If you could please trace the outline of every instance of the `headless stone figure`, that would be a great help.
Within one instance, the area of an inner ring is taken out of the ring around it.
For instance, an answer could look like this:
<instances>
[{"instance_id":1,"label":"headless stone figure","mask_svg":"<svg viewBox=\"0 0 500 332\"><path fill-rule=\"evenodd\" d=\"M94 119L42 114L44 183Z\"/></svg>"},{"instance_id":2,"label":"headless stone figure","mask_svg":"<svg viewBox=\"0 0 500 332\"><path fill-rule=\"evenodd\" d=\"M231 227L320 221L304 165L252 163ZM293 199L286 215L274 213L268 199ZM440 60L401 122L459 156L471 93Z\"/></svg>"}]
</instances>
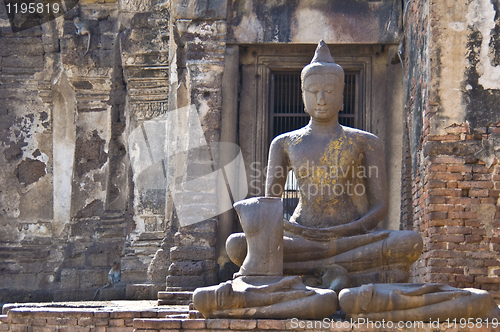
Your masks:
<instances>
[{"instance_id":1,"label":"headless stone figure","mask_svg":"<svg viewBox=\"0 0 500 332\"><path fill-rule=\"evenodd\" d=\"M282 223L283 207L281 200L273 198L261 198L257 200L245 200L235 203L234 206L240 219L243 231L246 236L248 253L239 271L235 276L264 276L268 275L279 276L283 276L283 227ZM258 202L258 209L257 207L256 202Z\"/></svg>"},{"instance_id":2,"label":"headless stone figure","mask_svg":"<svg viewBox=\"0 0 500 332\"><path fill-rule=\"evenodd\" d=\"M235 207L248 240L248 252L239 272L235 273L235 279L218 285L196 289L193 295L194 306L207 318L282 318L319 319L326 317L334 313L337 307L337 296L334 291L323 289L315 289L304 285L301 278L297 276L283 277L283 227L282 220L283 210L281 198L257 197L235 203Z\"/></svg>"},{"instance_id":3,"label":"headless stone figure","mask_svg":"<svg viewBox=\"0 0 500 332\"><path fill-rule=\"evenodd\" d=\"M302 70L302 87L305 110L311 117L309 124L303 128L277 136L272 142L270 147L266 188L266 197L281 197L289 169L293 169L297 177L299 192L299 203L290 220L284 220L284 273L294 275L313 275L317 268L323 266L340 265L348 271L351 285L356 286L367 283L407 282L410 265L420 256L423 245L421 237L416 233L409 231L390 231L376 229L377 225L388 212L388 194L384 155L381 142L375 135L357 129L341 126L338 121L338 113L343 107L344 71L333 59L326 44L321 40L311 63ZM226 244L227 253L234 263L241 266L246 254L246 241L244 233L230 235Z\"/></svg>"},{"instance_id":4,"label":"headless stone figure","mask_svg":"<svg viewBox=\"0 0 500 332\"><path fill-rule=\"evenodd\" d=\"M468 319L488 318L490 322L494 319L500 320L499 309L490 295L486 291L475 289L459 289L443 284L430 283L428 284L370 284L359 287L342 290L339 295L339 302L342 309L346 314L348 319L356 320L363 318L378 321L437 321L438 319L442 322L447 320L451 321L463 318Z\"/></svg>"}]
</instances>

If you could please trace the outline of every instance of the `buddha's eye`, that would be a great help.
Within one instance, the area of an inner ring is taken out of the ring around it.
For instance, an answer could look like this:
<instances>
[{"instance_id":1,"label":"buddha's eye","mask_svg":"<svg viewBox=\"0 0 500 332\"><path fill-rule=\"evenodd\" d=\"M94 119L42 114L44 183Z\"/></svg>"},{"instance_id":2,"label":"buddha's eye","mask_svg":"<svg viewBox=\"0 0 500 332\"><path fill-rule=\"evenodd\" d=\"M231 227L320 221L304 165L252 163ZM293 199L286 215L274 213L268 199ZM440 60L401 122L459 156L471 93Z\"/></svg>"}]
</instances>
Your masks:
<instances>
[{"instance_id":1,"label":"buddha's eye","mask_svg":"<svg viewBox=\"0 0 500 332\"><path fill-rule=\"evenodd\" d=\"M320 89L318 84L312 84L306 87L308 88L304 89L309 92L314 94L318 93Z\"/></svg>"},{"instance_id":2,"label":"buddha's eye","mask_svg":"<svg viewBox=\"0 0 500 332\"><path fill-rule=\"evenodd\" d=\"M323 86L323 91L327 93L333 93L335 90L335 85L331 84L326 84L328 85Z\"/></svg>"}]
</instances>

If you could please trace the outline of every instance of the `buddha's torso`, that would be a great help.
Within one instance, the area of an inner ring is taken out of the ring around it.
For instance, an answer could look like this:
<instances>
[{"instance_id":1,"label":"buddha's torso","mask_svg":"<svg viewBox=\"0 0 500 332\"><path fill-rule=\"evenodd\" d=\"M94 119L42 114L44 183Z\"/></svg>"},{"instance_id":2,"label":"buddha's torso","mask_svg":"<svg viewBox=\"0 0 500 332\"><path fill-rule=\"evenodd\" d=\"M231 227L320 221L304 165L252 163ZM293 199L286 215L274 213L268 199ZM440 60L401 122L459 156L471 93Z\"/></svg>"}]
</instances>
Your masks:
<instances>
[{"instance_id":1,"label":"buddha's torso","mask_svg":"<svg viewBox=\"0 0 500 332\"><path fill-rule=\"evenodd\" d=\"M338 131L332 134L323 135L313 134L309 128L305 127L290 133L285 145L285 150L288 156L289 165L295 170L299 191L299 203L290 221L309 227L327 227L349 223L365 215L369 209L367 197L366 179L369 175L368 165L364 165L364 138L357 130L340 127Z\"/></svg>"}]
</instances>

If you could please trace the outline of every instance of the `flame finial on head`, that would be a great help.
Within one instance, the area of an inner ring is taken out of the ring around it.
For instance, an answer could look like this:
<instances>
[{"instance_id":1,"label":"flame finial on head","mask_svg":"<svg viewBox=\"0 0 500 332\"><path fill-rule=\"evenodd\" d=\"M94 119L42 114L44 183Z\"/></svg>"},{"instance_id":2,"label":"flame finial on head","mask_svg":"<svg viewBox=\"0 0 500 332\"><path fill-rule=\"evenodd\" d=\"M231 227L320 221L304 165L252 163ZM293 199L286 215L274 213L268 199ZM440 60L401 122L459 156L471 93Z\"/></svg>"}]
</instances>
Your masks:
<instances>
[{"instance_id":1,"label":"flame finial on head","mask_svg":"<svg viewBox=\"0 0 500 332\"><path fill-rule=\"evenodd\" d=\"M326 43L322 40L320 40L317 47L313 58L311 62L312 63L316 62L329 63L335 63L335 62Z\"/></svg>"},{"instance_id":2,"label":"flame finial on head","mask_svg":"<svg viewBox=\"0 0 500 332\"><path fill-rule=\"evenodd\" d=\"M310 64L304 67L301 73L301 79L303 85L305 77L311 74L332 74L338 77L342 85L344 81L344 71L342 67L335 62L326 43L321 39L317 47L313 58Z\"/></svg>"}]
</instances>

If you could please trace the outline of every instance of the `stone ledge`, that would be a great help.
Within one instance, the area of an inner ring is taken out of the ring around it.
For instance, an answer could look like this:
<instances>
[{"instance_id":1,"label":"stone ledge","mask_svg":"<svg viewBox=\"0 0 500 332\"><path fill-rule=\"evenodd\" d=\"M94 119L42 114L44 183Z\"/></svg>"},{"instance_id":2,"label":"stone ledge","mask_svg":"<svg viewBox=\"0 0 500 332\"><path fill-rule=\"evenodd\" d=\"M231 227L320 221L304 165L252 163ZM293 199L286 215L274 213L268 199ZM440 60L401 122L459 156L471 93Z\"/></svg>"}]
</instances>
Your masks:
<instances>
[{"instance_id":1,"label":"stone ledge","mask_svg":"<svg viewBox=\"0 0 500 332\"><path fill-rule=\"evenodd\" d=\"M476 323L473 328L461 328L459 324L455 325L422 323L418 326L404 325L409 323L403 323L402 327L398 327L398 323L378 322L371 321L367 324L352 324L347 321L337 321L328 319L314 321L291 319L284 320L272 319L202 319L198 311L189 310L188 306L176 306L162 307L155 305L155 301L111 301L109 302L63 303L43 304L8 304L4 310L5 314L0 316L0 331L60 332L65 331L80 332L156 332L177 331L181 332L236 331L272 331L276 332L295 331L334 331L338 332L355 331L376 331L393 332L400 331L447 332L470 331L479 332L497 331L499 323L496 327L484 323L480 326Z\"/></svg>"}]
</instances>

